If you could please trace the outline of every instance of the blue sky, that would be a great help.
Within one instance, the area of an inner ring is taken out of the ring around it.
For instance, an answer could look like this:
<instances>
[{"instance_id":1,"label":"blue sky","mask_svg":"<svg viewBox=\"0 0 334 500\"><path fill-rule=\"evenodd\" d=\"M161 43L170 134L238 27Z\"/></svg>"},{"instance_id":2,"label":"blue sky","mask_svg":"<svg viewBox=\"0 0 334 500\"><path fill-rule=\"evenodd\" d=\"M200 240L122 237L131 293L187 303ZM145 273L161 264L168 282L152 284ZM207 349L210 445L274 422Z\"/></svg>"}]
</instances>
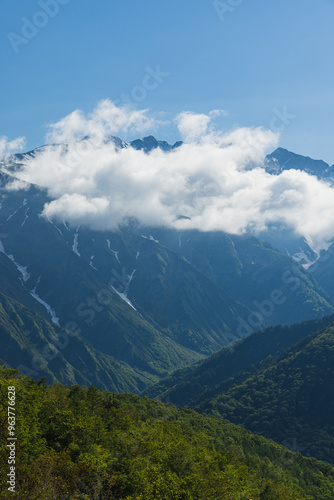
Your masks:
<instances>
[{"instance_id":1,"label":"blue sky","mask_svg":"<svg viewBox=\"0 0 334 500\"><path fill-rule=\"evenodd\" d=\"M130 100L140 108L148 108L158 117L167 119L183 111L206 113L214 109L225 109L229 115L218 118L217 126L227 131L239 126L257 126L282 128L280 145L296 152L334 163L333 135L334 131L334 32L333 28L334 4L333 0L303 0L271 2L263 0L223 0L219 3L220 17L212 0L171 0L167 2L155 0L50 0L58 12L53 16L38 16L47 0L18 0L1 2L0 21L2 76L1 81L0 136L5 135L12 139L18 136L27 136L27 149L43 144L47 123L57 121L77 108L90 112L101 99L124 100L124 95L140 96ZM176 126L168 125L153 133L160 138L173 142L179 139ZM22 17L41 25L30 39L26 39ZM155 86L147 74L158 66L163 74ZM143 91L143 82L149 82L149 89ZM24 37L26 42L14 37L8 33Z\"/></svg>"}]
</instances>

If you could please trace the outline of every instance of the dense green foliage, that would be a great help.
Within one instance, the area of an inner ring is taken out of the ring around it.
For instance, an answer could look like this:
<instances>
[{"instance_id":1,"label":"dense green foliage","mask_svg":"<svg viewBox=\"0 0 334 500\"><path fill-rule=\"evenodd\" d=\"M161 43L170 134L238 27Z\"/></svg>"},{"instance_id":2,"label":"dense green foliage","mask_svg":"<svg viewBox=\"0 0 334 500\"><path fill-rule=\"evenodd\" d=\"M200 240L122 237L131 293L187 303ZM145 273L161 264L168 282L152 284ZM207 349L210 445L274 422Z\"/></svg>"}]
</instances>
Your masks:
<instances>
[{"instance_id":1,"label":"dense green foliage","mask_svg":"<svg viewBox=\"0 0 334 500\"><path fill-rule=\"evenodd\" d=\"M1 369L0 388L1 411L0 415L1 447L1 499L18 498L22 500L74 499L199 500L271 500L332 499L334 495L334 471L331 466L295 454L278 445L238 427L208 416L202 416L190 410L178 410L170 405L128 394L114 394L89 387L53 385L48 387L41 381L37 383L30 378L19 376L16 370ZM7 386L15 386L17 419L16 494L9 492L4 484L7 472L5 437L7 433Z\"/></svg>"},{"instance_id":2,"label":"dense green foliage","mask_svg":"<svg viewBox=\"0 0 334 500\"><path fill-rule=\"evenodd\" d=\"M285 441L306 455L334 463L334 357L334 322L318 332L307 337L282 353L280 357L238 382L235 386L220 394L199 404L196 408L202 412L207 412L222 417L281 443Z\"/></svg>"},{"instance_id":3,"label":"dense green foliage","mask_svg":"<svg viewBox=\"0 0 334 500\"><path fill-rule=\"evenodd\" d=\"M269 327L261 331L256 332L245 338L230 344L208 358L194 365L176 371L144 390L142 395L150 397L157 397L163 401L167 400L179 406L192 406L205 400L213 398L226 391L232 386L245 380L259 369L271 362L286 349L311 334L332 323L334 319L333 315L322 319L311 320L289 326L281 326Z\"/></svg>"}]
</instances>

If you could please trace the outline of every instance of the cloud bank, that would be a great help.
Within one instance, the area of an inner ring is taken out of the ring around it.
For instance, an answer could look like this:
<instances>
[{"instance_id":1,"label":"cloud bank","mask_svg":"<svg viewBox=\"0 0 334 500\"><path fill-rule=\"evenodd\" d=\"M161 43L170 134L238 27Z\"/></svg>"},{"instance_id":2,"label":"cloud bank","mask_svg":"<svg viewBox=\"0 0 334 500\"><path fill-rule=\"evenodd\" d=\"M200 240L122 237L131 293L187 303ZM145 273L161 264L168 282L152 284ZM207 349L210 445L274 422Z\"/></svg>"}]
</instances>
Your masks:
<instances>
[{"instance_id":1,"label":"cloud bank","mask_svg":"<svg viewBox=\"0 0 334 500\"><path fill-rule=\"evenodd\" d=\"M334 188L301 171L290 170L277 175L268 174L264 168L264 155L278 144L278 135L262 128L241 128L228 132L215 131L212 124L217 111L207 114L181 113L175 119L181 135L186 141L182 146L168 153L156 148L148 154L129 147L121 147L106 139L106 134L120 134L128 131L141 133L152 128L155 124L148 112L119 108L109 101L102 101L87 118L81 111L76 111L49 127L48 140L67 144L49 146L43 149L33 158L27 158L19 176L21 180L46 187L54 200L44 206L44 215L51 219L58 219L99 229L114 229L134 216L144 225L165 226L181 229L220 230L239 235L247 231L264 231L269 224L281 223L292 229L299 235L303 235L315 250L326 247L334 235ZM90 138L77 142L87 134Z\"/></svg>"}]
</instances>

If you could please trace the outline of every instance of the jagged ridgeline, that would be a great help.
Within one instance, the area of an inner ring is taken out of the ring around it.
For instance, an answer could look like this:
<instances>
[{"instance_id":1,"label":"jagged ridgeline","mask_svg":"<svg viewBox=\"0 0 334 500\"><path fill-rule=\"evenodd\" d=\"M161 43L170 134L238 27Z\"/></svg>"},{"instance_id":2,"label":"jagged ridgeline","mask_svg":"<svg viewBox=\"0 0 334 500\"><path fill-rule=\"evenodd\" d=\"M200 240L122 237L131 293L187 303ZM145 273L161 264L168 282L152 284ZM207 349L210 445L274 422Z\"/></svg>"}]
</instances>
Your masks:
<instances>
[{"instance_id":1,"label":"jagged ridgeline","mask_svg":"<svg viewBox=\"0 0 334 500\"><path fill-rule=\"evenodd\" d=\"M7 434L7 386L15 386L17 421L16 469L17 473L16 494L8 491L6 482L8 450L1 439L1 498L26 500L49 499L113 499L160 500L167 499L208 500L231 499L258 500L268 499L301 500L330 500L334 498L334 468L314 459L309 459L241 428L210 416L202 416L190 410L177 409L172 405L128 394L115 394L90 387L55 385L45 386L44 380L36 381L13 370L1 368L0 373L0 428L2 436Z\"/></svg>"}]
</instances>

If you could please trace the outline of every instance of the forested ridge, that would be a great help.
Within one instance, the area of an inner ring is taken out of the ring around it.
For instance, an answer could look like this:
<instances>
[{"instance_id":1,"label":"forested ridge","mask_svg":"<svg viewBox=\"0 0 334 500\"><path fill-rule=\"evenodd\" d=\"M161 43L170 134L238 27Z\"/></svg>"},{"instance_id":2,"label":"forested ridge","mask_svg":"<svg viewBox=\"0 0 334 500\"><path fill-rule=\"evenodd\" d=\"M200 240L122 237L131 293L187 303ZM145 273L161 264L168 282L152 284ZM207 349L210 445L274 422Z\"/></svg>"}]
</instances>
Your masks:
<instances>
[{"instance_id":1,"label":"forested ridge","mask_svg":"<svg viewBox=\"0 0 334 500\"><path fill-rule=\"evenodd\" d=\"M334 406L333 399L334 377L333 371L334 351L334 326L332 322L317 332L308 336L282 353L279 357L259 367L257 371L237 380L235 385L215 396L201 402L195 407L197 411L212 414L244 426L250 430L279 442L294 439L298 442L302 453L334 464Z\"/></svg>"},{"instance_id":2,"label":"forested ridge","mask_svg":"<svg viewBox=\"0 0 334 500\"><path fill-rule=\"evenodd\" d=\"M274 499L294 500L305 499L329 500L334 498L334 470L331 466L289 451L285 448L232 424L185 409L176 409L173 405L128 394L115 394L90 387L55 385L46 386L44 379L37 382L11 369L0 369L1 406L1 499L17 498L21 500L76 499L197 500L233 499L237 500ZM16 388L16 494L8 491L5 478L8 471L6 443L7 430L7 397L8 385Z\"/></svg>"}]
</instances>

